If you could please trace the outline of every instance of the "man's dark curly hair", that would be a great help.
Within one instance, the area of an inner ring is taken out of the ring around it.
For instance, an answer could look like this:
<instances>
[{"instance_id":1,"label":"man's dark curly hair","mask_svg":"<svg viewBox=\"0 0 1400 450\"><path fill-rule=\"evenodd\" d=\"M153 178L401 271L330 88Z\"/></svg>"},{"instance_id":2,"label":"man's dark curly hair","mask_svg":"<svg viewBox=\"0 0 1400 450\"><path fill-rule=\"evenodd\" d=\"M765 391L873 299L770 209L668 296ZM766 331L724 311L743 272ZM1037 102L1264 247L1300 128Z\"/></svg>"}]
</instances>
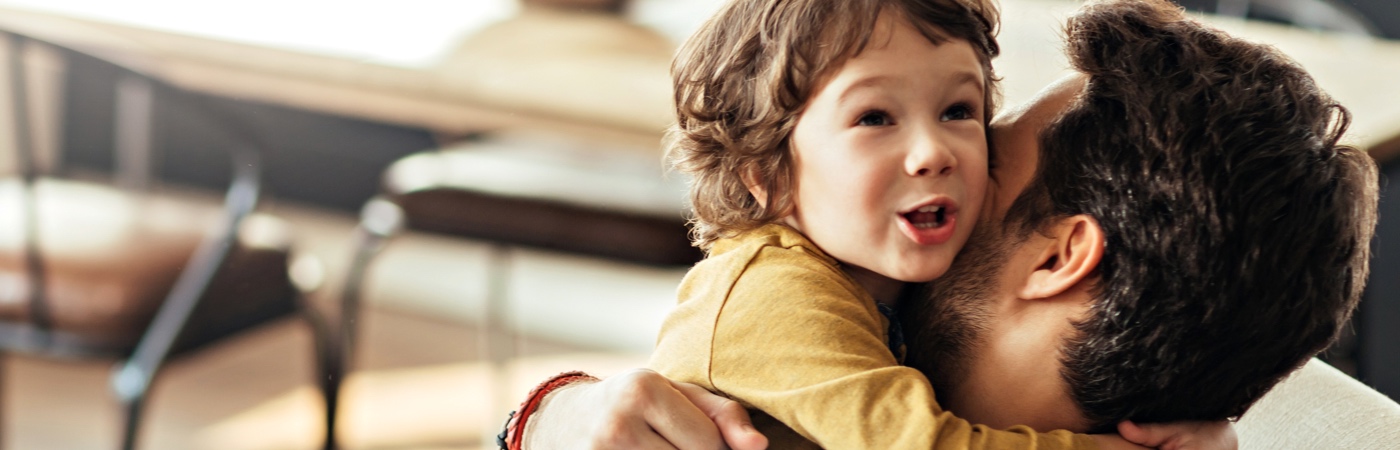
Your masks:
<instances>
[{"instance_id":1,"label":"man's dark curly hair","mask_svg":"<svg viewBox=\"0 0 1400 450\"><path fill-rule=\"evenodd\" d=\"M1319 89L1304 70L1273 48L1236 39L1186 18L1177 7L1163 0L1119 0L1088 4L1069 21L1067 49L1074 67L1089 76L1085 92L1041 136L1041 162L1037 175L1013 207L1007 223L1027 236L1058 218L1086 213L1099 223L1106 238L1091 310L1062 349L1063 372L1073 397L1097 431L1111 431L1117 421L1221 420L1240 416L1271 387L1335 339L1358 302L1368 271L1369 247L1376 219L1378 181L1375 163L1365 152L1337 143L1349 123L1349 113Z\"/></svg>"}]
</instances>

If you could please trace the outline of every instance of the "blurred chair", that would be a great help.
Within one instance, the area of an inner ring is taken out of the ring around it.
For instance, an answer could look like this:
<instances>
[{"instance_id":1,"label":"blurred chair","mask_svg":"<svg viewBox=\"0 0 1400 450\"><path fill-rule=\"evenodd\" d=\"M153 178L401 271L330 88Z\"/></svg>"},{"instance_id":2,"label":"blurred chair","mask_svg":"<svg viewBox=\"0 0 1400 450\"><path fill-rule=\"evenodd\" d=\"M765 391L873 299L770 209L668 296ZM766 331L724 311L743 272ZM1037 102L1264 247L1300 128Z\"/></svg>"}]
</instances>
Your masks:
<instances>
[{"instance_id":1,"label":"blurred chair","mask_svg":"<svg viewBox=\"0 0 1400 450\"><path fill-rule=\"evenodd\" d=\"M0 118L8 119L17 176L0 178L0 351L69 358L86 357L121 358L111 377L111 389L125 411L121 448L135 448L146 394L164 362L171 356L196 349L272 319L303 312L317 338L318 365L323 374L331 371L329 329L304 303L288 274L289 232L280 220L253 212L260 193L258 140L220 112L174 87L115 63L115 122L110 130L76 130L113 134L116 181L123 189L103 183L56 178L43 169L56 167L64 66L79 59L100 60L93 56L17 34L0 32L5 92L0 93ZM243 144L232 156L232 175L221 207L148 190L157 100L189 105L187 110L210 115L224 124L226 133Z\"/></svg>"},{"instance_id":2,"label":"blurred chair","mask_svg":"<svg viewBox=\"0 0 1400 450\"><path fill-rule=\"evenodd\" d=\"M411 155L394 163L383 176L383 193L364 205L357 233L355 250L343 292L340 349L341 360L350 358L354 348L354 329L360 306L365 273L374 256L394 234L405 228L493 242L490 254L487 296L480 335L488 360L498 368L511 356L506 287L512 246L520 246L586 255L652 266L688 266L699 260L703 254L690 244L685 216L686 182L680 175L665 175L660 151L585 144L560 137L520 136L480 137L448 148ZM492 407L507 407L512 399L498 399ZM505 392L498 379L497 393Z\"/></svg>"},{"instance_id":3,"label":"blurred chair","mask_svg":"<svg viewBox=\"0 0 1400 450\"><path fill-rule=\"evenodd\" d=\"M629 2L628 0L521 0L521 4L527 7L540 7L579 11L593 11L609 13L618 13L624 10Z\"/></svg>"},{"instance_id":4,"label":"blurred chair","mask_svg":"<svg viewBox=\"0 0 1400 450\"><path fill-rule=\"evenodd\" d=\"M1347 5L1376 26L1382 36L1392 39L1400 39L1400 3L1393 0L1345 0Z\"/></svg>"}]
</instances>

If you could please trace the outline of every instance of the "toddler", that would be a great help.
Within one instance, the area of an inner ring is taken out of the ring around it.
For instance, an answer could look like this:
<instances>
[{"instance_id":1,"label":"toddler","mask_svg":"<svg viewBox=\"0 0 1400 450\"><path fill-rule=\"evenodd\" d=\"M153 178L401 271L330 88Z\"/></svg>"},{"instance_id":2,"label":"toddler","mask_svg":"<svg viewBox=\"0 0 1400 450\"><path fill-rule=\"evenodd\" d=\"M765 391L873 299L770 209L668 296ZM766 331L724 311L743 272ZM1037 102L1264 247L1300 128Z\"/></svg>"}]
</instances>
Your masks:
<instances>
[{"instance_id":1,"label":"toddler","mask_svg":"<svg viewBox=\"0 0 1400 450\"><path fill-rule=\"evenodd\" d=\"M961 0L891 1L796 0L738 0L727 5L685 44L673 68L678 124L667 139L676 168L693 175L694 238L709 256L689 272L679 290L679 305L663 326L651 367L672 380L693 383L734 399L755 412L755 424L776 448L820 447L838 449L985 448L1095 448L1091 438L1062 431L1038 434L1022 426L1004 432L972 425L940 409L927 379L916 370L901 366L901 337L892 313L905 283L930 281L942 275L968 238L981 206L988 179L986 126L994 107L995 80L989 61L999 50L993 36L997 12L991 4Z\"/></svg>"}]
</instances>

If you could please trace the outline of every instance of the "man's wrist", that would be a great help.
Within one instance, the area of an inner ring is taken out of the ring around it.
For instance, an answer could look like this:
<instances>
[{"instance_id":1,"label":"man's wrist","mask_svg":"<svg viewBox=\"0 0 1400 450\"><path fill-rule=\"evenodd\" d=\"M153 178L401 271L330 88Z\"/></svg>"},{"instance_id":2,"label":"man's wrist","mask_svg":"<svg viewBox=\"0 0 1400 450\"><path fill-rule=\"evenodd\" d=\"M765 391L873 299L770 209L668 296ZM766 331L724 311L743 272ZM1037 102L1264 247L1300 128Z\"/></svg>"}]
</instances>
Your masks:
<instances>
[{"instance_id":1,"label":"man's wrist","mask_svg":"<svg viewBox=\"0 0 1400 450\"><path fill-rule=\"evenodd\" d=\"M581 382L597 382L597 378L582 372L575 371L562 373L550 378L534 388L517 410L511 412L501 432L497 437L497 444L503 450L520 450L524 447L523 443L529 427L533 421L532 417L539 410L552 394L570 385Z\"/></svg>"},{"instance_id":2,"label":"man's wrist","mask_svg":"<svg viewBox=\"0 0 1400 450\"><path fill-rule=\"evenodd\" d=\"M572 433L560 433L561 428L559 420L568 420L568 406L579 403L571 400L583 391L576 389L600 382L597 378L588 377L576 379L551 391L542 397L535 411L522 427L521 449L533 448L530 443L536 444L535 448L555 448L559 446L549 442L559 441L558 436L570 436ZM541 443L547 444L543 447L537 447Z\"/></svg>"}]
</instances>

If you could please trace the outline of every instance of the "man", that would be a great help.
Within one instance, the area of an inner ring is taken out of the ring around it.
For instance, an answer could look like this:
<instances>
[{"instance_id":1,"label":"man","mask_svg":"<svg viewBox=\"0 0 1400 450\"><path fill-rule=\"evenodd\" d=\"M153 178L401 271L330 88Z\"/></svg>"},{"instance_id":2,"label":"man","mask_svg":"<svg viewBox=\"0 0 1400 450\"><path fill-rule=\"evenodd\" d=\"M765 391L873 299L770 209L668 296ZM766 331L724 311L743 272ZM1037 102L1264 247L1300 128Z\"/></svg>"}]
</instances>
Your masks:
<instances>
[{"instance_id":1,"label":"man","mask_svg":"<svg viewBox=\"0 0 1400 450\"><path fill-rule=\"evenodd\" d=\"M1306 73L1271 48L1240 41L1190 21L1165 1L1111 1L1087 5L1070 21L1068 51L1080 75L1059 81L1025 106L1003 114L993 126L993 184L976 233L950 271L921 299L904 300L903 323L911 346L909 364L928 374L943 405L968 421L1002 428L1023 423L1039 430L1112 431L1119 422L1217 421L1238 417L1281 378L1326 346L1339 332L1358 300L1366 275L1377 200L1376 164L1361 151L1336 144L1347 125L1347 112L1318 90ZM763 439L751 433L738 406L641 371L558 392L528 425L530 448L550 448L556 437L577 444L583 428L600 447L716 448L721 434L733 448L762 448Z\"/></svg>"}]
</instances>

